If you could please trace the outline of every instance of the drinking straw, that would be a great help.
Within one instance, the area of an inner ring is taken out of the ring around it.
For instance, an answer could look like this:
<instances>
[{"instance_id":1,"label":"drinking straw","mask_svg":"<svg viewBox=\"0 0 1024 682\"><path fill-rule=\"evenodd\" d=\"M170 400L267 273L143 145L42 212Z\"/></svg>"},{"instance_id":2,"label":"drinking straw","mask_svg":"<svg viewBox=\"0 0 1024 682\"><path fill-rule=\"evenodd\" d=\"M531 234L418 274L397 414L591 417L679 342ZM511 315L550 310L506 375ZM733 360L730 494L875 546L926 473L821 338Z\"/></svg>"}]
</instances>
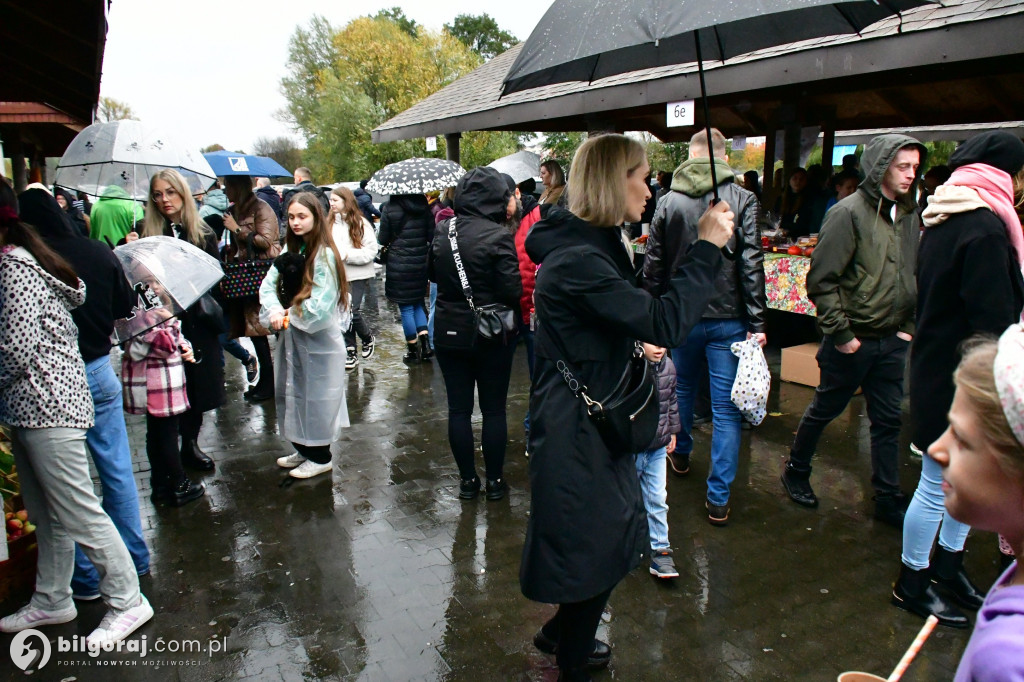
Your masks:
<instances>
[{"instance_id":1,"label":"drinking straw","mask_svg":"<svg viewBox=\"0 0 1024 682\"><path fill-rule=\"evenodd\" d=\"M922 647L925 641L930 635L937 624L938 620L934 615L930 615L919 632L917 636L887 680L887 682L898 682L906 671Z\"/></svg>"}]
</instances>

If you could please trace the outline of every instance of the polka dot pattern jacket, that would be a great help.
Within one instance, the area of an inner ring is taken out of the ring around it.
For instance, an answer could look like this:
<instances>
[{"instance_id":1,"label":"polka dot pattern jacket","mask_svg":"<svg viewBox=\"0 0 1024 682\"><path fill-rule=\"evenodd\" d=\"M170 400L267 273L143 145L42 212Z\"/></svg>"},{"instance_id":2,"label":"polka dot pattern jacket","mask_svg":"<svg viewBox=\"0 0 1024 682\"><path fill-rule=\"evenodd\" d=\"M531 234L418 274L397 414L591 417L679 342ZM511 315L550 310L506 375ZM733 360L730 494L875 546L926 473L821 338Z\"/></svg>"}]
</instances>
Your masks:
<instances>
[{"instance_id":1,"label":"polka dot pattern jacket","mask_svg":"<svg viewBox=\"0 0 1024 682\"><path fill-rule=\"evenodd\" d=\"M27 250L17 247L0 255L0 423L21 428L90 428L93 424L93 404L86 379L85 368L77 343L78 332L69 311L85 301L85 284L79 280L77 289L69 287L45 271Z\"/></svg>"}]
</instances>

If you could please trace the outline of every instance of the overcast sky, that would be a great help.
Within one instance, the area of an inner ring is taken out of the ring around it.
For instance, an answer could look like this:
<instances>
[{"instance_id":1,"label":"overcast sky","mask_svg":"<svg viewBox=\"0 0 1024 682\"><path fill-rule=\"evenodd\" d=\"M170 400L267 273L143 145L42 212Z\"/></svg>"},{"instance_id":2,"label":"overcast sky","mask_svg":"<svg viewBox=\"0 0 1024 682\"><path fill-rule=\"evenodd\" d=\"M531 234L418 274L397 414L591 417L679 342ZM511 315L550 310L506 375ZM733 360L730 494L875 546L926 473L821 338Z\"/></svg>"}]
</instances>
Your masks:
<instances>
[{"instance_id":1,"label":"overcast sky","mask_svg":"<svg viewBox=\"0 0 1024 682\"><path fill-rule=\"evenodd\" d=\"M290 135L302 145L302 138L273 115L285 106L279 84L285 73L289 39L298 25L307 25L313 14L321 14L339 28L358 16L376 13L379 9L400 6L408 17L434 31L460 14L490 13L502 28L525 40L553 0L528 0L516 2L484 2L469 0L328 0L318 3L259 0L179 0L173 3L157 3L146 0L113 0L108 13L109 26L103 64L101 95L128 103L140 119L175 131L182 142L200 147L218 143L230 150L251 151L255 138Z\"/></svg>"}]
</instances>

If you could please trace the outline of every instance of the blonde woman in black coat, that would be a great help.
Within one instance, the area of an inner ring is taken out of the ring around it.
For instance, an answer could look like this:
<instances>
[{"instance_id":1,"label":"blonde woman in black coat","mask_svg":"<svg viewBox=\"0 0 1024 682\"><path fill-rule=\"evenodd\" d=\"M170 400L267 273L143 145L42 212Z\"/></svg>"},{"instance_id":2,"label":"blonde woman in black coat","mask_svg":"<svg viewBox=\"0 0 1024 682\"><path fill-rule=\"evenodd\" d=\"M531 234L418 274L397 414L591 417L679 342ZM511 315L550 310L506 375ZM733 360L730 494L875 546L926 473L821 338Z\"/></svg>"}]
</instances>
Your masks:
<instances>
[{"instance_id":1,"label":"blonde woman in black coat","mask_svg":"<svg viewBox=\"0 0 1024 682\"><path fill-rule=\"evenodd\" d=\"M533 641L540 650L557 655L561 681L590 680L586 669L608 665L610 647L593 639L601 614L613 587L642 560L649 547L644 506L631 452L611 452L587 415L586 405L570 391L556 365L562 357L573 365L593 396L602 397L611 391L628 362L636 339L665 347L680 346L714 294L714 281L722 262L721 250L733 233L733 213L723 201L700 217L698 240L670 280L665 294L656 298L636 285L631 257L620 230L623 221L638 222L651 191L645 181L649 167L642 145L622 135L605 135L587 140L575 154L568 185L573 187L567 210L554 206L526 239L527 254L540 266L535 293L537 317L536 362L530 401L531 426L530 443L531 510L520 575L521 590L530 600L559 604L558 613L539 630Z\"/></svg>"}]
</instances>

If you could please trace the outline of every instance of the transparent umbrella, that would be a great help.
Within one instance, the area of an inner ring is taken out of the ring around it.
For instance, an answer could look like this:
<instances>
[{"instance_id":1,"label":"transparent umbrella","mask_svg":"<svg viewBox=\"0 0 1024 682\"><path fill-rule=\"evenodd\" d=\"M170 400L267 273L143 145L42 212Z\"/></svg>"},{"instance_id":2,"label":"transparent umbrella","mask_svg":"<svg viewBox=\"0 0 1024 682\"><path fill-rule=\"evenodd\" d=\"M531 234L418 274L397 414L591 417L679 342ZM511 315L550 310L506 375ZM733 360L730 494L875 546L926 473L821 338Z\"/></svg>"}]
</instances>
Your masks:
<instances>
[{"instance_id":1,"label":"transparent umbrella","mask_svg":"<svg viewBox=\"0 0 1024 682\"><path fill-rule=\"evenodd\" d=\"M186 180L193 195L208 189L217 178L209 163L198 150L181 145L172 135L136 120L124 120L90 125L77 135L66 150L57 167L54 184L98 197L108 187L116 186L124 190L131 198L142 201L148 197L150 177L159 170L167 168L178 170Z\"/></svg>"},{"instance_id":2,"label":"transparent umbrella","mask_svg":"<svg viewBox=\"0 0 1024 682\"><path fill-rule=\"evenodd\" d=\"M134 293L135 304L129 317L115 321L114 341L121 343L183 312L217 284L223 276L220 264L215 258L185 241L165 236L155 236L141 239L115 248L114 253L121 263Z\"/></svg>"},{"instance_id":3,"label":"transparent umbrella","mask_svg":"<svg viewBox=\"0 0 1024 682\"><path fill-rule=\"evenodd\" d=\"M540 156L530 151L522 150L498 159L487 165L509 175L518 184L530 178L538 178L540 174Z\"/></svg>"}]
</instances>

